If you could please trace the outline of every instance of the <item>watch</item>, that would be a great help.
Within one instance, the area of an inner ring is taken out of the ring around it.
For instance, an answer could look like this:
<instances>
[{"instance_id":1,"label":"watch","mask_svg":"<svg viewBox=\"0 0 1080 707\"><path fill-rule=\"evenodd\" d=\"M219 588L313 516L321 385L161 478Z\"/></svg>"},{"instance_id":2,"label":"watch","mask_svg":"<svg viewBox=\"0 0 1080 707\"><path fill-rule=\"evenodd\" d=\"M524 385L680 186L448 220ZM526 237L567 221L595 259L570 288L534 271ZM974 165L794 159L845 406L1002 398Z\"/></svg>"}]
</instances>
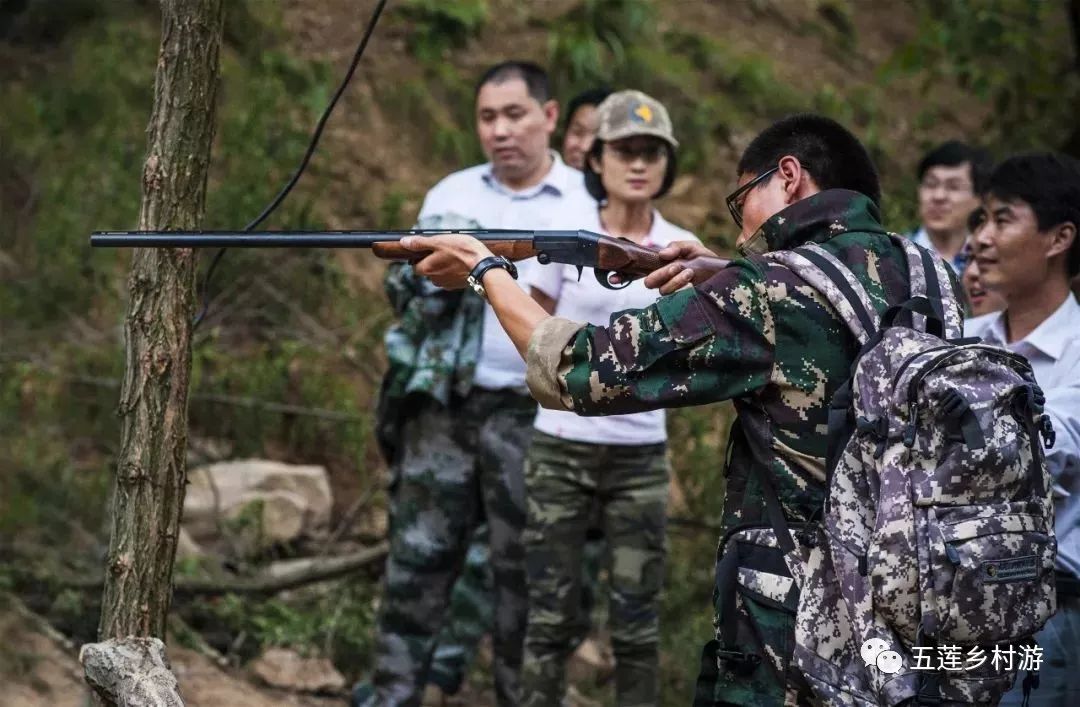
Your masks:
<instances>
[{"instance_id":1,"label":"watch","mask_svg":"<svg viewBox=\"0 0 1080 707\"><path fill-rule=\"evenodd\" d=\"M479 295L485 299L487 299L486 291L482 283L483 277L486 272L493 268L501 268L507 271L514 279L518 279L518 272L516 267L513 262L503 256L488 256L479 261L471 271L466 280L469 286Z\"/></svg>"}]
</instances>

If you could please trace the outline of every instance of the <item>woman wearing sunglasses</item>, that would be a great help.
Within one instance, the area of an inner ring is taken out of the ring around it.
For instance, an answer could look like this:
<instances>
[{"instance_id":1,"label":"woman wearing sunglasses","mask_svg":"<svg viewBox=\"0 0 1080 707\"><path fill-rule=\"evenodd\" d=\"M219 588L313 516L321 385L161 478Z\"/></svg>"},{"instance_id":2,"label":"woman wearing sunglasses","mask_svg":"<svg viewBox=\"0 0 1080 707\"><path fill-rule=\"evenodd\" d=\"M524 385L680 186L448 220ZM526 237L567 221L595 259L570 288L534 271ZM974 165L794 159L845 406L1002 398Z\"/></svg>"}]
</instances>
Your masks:
<instances>
[{"instance_id":1,"label":"woman wearing sunglasses","mask_svg":"<svg viewBox=\"0 0 1080 707\"><path fill-rule=\"evenodd\" d=\"M571 412L541 409L535 421L535 433L525 466L529 513L525 535L530 600L521 693L523 705L559 705L565 689L565 661L582 626L578 600L582 587L582 551L591 519L597 515L607 546L604 558L610 585L610 626L616 664L615 684L618 705L658 704L658 608L665 561L665 526L668 485L665 418L662 410L604 417L581 417ZM665 106L639 91L622 91L609 96L597 109L597 135L585 161L585 184L595 203L583 217L581 227L655 248L695 238L692 234L665 221L653 203L670 189L676 175L676 142ZM603 286L590 270L579 275L573 266L547 266L530 277L533 294L554 315L606 326L614 312L649 306L658 296L637 280L616 291Z\"/></svg>"}]
</instances>

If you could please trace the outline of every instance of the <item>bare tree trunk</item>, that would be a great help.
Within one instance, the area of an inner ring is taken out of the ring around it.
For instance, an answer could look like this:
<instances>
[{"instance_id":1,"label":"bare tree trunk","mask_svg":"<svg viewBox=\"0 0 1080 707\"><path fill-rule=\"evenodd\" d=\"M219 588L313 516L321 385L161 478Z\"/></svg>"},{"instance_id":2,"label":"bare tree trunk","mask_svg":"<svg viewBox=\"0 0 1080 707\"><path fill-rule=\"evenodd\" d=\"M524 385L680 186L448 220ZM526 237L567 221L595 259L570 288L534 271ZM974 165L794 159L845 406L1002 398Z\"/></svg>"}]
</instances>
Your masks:
<instances>
[{"instance_id":1,"label":"bare tree trunk","mask_svg":"<svg viewBox=\"0 0 1080 707\"><path fill-rule=\"evenodd\" d=\"M111 543L107 561L99 634L101 640L131 636L164 637L172 590L172 572L186 480L187 404L190 372L195 262L192 250L138 249L134 255L128 283L130 299L125 325L126 365L119 406L122 423L121 444L113 498ZM215 102L223 21L222 0L161 0L162 38L156 73L154 102L148 129L148 150L143 175L143 197L139 220L139 229L197 229L204 213L207 175L214 128Z\"/></svg>"}]
</instances>

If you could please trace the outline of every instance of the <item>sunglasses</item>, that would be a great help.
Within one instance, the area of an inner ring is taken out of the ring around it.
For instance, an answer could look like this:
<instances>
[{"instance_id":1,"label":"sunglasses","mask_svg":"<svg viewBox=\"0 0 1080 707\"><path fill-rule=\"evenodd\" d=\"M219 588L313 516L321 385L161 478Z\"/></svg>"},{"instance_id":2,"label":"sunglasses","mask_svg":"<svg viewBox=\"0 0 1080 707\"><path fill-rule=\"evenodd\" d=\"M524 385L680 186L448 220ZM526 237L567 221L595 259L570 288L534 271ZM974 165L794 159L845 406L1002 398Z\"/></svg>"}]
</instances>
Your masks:
<instances>
[{"instance_id":1,"label":"sunglasses","mask_svg":"<svg viewBox=\"0 0 1080 707\"><path fill-rule=\"evenodd\" d=\"M663 143L653 142L642 144L610 144L604 145L614 156L622 162L629 164L641 157L647 164L655 164L667 155L667 148Z\"/></svg>"},{"instance_id":2,"label":"sunglasses","mask_svg":"<svg viewBox=\"0 0 1080 707\"><path fill-rule=\"evenodd\" d=\"M736 225L741 229L743 226L742 212L745 195L753 188L761 183L780 168L776 166L762 173L733 192L726 199L726 203L729 210Z\"/></svg>"}]
</instances>

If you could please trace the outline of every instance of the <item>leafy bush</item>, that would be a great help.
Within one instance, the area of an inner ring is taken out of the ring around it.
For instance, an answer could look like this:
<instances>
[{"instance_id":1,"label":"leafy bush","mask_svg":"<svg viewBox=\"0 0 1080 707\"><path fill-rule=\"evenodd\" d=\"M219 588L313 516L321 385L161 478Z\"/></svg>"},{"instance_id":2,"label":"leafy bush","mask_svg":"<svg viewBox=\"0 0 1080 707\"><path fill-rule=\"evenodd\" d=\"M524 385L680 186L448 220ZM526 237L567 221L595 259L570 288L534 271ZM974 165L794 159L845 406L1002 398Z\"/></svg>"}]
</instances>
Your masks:
<instances>
[{"instance_id":1,"label":"leafy bush","mask_svg":"<svg viewBox=\"0 0 1080 707\"><path fill-rule=\"evenodd\" d=\"M1007 150L1061 147L1075 123L1075 106L1080 94L1080 74L1071 55L1072 38L1064 4L1018 0L919 0L919 30L914 40L897 52L882 73L886 81L901 76L917 76L926 90L936 89L948 92L953 85L978 100L967 99L969 110L978 111L987 108L982 142ZM965 110L965 106L951 101L944 110Z\"/></svg>"},{"instance_id":2,"label":"leafy bush","mask_svg":"<svg viewBox=\"0 0 1080 707\"><path fill-rule=\"evenodd\" d=\"M409 21L410 27L408 46L413 55L425 63L432 63L441 60L449 49L463 47L469 39L476 37L488 20L488 4L486 0L455 0L451 3L444 0L406 0L397 7L397 12Z\"/></svg>"},{"instance_id":3,"label":"leafy bush","mask_svg":"<svg viewBox=\"0 0 1080 707\"><path fill-rule=\"evenodd\" d=\"M371 653L375 615L373 586L363 582L351 580L292 594L287 602L278 598L261 600L229 594L219 597L198 600L184 610L190 625L203 633L211 645L244 661L251 659L268 647L289 647L304 654L325 656L347 673L369 662Z\"/></svg>"}]
</instances>

